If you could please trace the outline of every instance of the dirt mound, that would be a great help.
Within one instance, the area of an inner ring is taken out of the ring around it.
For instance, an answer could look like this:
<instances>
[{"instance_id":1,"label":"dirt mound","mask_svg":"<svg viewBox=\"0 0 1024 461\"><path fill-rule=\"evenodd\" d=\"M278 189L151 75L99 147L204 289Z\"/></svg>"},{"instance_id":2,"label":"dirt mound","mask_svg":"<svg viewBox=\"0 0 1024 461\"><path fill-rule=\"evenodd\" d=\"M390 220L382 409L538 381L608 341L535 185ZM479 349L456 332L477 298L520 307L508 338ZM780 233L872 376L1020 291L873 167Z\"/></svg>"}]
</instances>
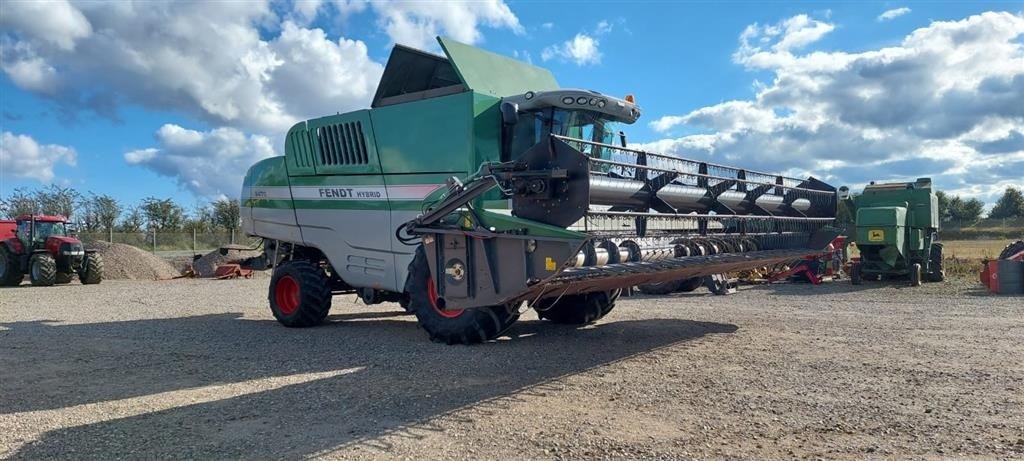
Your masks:
<instances>
[{"instance_id":1,"label":"dirt mound","mask_svg":"<svg viewBox=\"0 0 1024 461\"><path fill-rule=\"evenodd\" d=\"M181 275L174 267L159 257L133 246L123 244L102 242L96 242L88 246L96 249L103 259L104 265L104 278L114 280L144 280L167 279Z\"/></svg>"},{"instance_id":2,"label":"dirt mound","mask_svg":"<svg viewBox=\"0 0 1024 461\"><path fill-rule=\"evenodd\" d=\"M221 265L230 263L241 264L243 268L247 268L260 270L266 268L260 267L253 267L249 264L249 260L260 256L263 252L245 249L235 248L222 248L208 253L197 260L193 263L193 267L198 277L213 277L217 267Z\"/></svg>"}]
</instances>

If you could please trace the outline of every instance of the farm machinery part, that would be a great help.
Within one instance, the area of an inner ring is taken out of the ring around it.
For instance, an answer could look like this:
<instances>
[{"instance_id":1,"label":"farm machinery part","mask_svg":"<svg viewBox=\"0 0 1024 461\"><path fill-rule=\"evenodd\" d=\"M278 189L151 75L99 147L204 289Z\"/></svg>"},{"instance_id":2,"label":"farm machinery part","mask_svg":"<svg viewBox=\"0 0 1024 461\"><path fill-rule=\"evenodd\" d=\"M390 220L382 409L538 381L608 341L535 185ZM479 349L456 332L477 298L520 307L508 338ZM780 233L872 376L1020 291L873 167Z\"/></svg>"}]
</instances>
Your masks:
<instances>
[{"instance_id":1,"label":"farm machinery part","mask_svg":"<svg viewBox=\"0 0 1024 461\"><path fill-rule=\"evenodd\" d=\"M13 235L10 235L12 221L5 221L0 229L8 236L0 242L0 286L17 286L23 281L25 274L29 275L32 285L41 286L49 286L60 283L69 283L76 273L82 284L97 284L102 280L103 264L101 257L93 250L85 249L82 242L69 234L66 219L58 216L22 215L13 219Z\"/></svg>"},{"instance_id":2,"label":"farm machinery part","mask_svg":"<svg viewBox=\"0 0 1024 461\"><path fill-rule=\"evenodd\" d=\"M263 237L266 260L276 264L268 296L274 317L287 326L313 326L326 318L332 295L352 292L368 303L397 301L413 313L434 341L469 343L492 339L516 321L524 303L552 323L590 323L611 311L621 291L633 286L701 280L706 276L789 261L820 252L839 232L831 226L838 206L836 189L813 178L797 179L627 148L619 125L635 123L641 112L631 96L621 99L586 90L560 89L549 71L442 38L443 58L396 45L386 66L371 109L313 119L294 126L286 137L285 156L263 160L249 169L242 190L242 223L246 234Z\"/></svg>"},{"instance_id":3,"label":"farm machinery part","mask_svg":"<svg viewBox=\"0 0 1024 461\"><path fill-rule=\"evenodd\" d=\"M851 195L846 187L840 188L840 195L855 216L855 230L853 238L860 253L851 266L850 277L852 284L860 284L864 280L877 280L890 277L907 277L912 286L919 286L922 281L941 282L945 277L943 266L943 245L937 241L939 228L938 211L938 200L929 178L919 178L913 182L883 183L871 183L858 195Z\"/></svg>"},{"instance_id":4,"label":"farm machinery part","mask_svg":"<svg viewBox=\"0 0 1024 461\"><path fill-rule=\"evenodd\" d=\"M1002 294L1019 294L1024 293L1024 240L1018 240L1006 246L1000 253L996 259L983 261L982 270L980 274L980 282L993 293Z\"/></svg>"}]
</instances>

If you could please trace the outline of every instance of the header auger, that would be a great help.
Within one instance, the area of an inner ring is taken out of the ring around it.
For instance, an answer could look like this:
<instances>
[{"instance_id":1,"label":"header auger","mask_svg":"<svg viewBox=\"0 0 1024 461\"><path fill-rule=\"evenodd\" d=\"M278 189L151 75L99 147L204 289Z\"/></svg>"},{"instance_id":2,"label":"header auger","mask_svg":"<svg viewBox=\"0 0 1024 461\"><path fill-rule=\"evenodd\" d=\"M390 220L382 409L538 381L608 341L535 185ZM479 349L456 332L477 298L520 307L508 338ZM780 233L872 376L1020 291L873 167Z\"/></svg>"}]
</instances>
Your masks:
<instances>
[{"instance_id":1,"label":"header auger","mask_svg":"<svg viewBox=\"0 0 1024 461\"><path fill-rule=\"evenodd\" d=\"M302 122L288 132L285 156L265 160L250 168L243 191L243 225L248 233L265 238L269 260L278 262L270 288L270 304L277 319L289 326L314 326L326 316L332 293L357 293L368 303L398 301L412 311L433 339L451 343L469 343L492 339L514 322L524 305L536 309L541 318L562 323L589 323L610 312L621 289L640 284L672 283L725 272L775 264L819 252L839 233L832 227L837 205L836 189L817 180L792 178L627 148L620 126L637 121L641 111L630 98L620 99L587 90L560 89L548 71L441 38L445 58L398 46L390 57L371 109Z\"/></svg>"}]
</instances>

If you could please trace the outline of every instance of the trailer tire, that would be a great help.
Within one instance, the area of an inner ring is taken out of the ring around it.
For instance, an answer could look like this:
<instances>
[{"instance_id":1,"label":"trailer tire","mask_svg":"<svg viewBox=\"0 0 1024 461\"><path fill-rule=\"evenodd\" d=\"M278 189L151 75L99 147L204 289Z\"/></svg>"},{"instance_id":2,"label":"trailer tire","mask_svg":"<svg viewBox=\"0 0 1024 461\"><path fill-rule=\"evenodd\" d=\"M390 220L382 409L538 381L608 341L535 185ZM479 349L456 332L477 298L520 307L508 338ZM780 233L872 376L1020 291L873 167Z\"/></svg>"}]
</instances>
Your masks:
<instances>
[{"instance_id":1,"label":"trailer tire","mask_svg":"<svg viewBox=\"0 0 1024 461\"><path fill-rule=\"evenodd\" d=\"M22 282L24 275L18 265L18 258L10 252L6 246L0 246L0 286L17 286Z\"/></svg>"},{"instance_id":2,"label":"trailer tire","mask_svg":"<svg viewBox=\"0 0 1024 461\"><path fill-rule=\"evenodd\" d=\"M423 246L417 248L413 261L410 264L405 290L409 297L409 307L416 316L420 327L426 331L432 341L448 344L473 344L493 340L506 331L519 317L517 305L486 306L462 310L443 310L439 304Z\"/></svg>"},{"instance_id":3,"label":"trailer tire","mask_svg":"<svg viewBox=\"0 0 1024 461\"><path fill-rule=\"evenodd\" d=\"M104 268L102 257L97 253L87 253L84 260L82 271L78 273L81 284L99 284L102 280Z\"/></svg>"},{"instance_id":4,"label":"trailer tire","mask_svg":"<svg viewBox=\"0 0 1024 461\"><path fill-rule=\"evenodd\" d=\"M57 272L56 263L51 255L44 253L37 253L30 258L30 279L33 286L51 286L55 284Z\"/></svg>"},{"instance_id":5,"label":"trailer tire","mask_svg":"<svg viewBox=\"0 0 1024 461\"><path fill-rule=\"evenodd\" d=\"M913 263L910 267L910 285L916 287L921 286L921 280L922 272L920 263Z\"/></svg>"},{"instance_id":6,"label":"trailer tire","mask_svg":"<svg viewBox=\"0 0 1024 461\"><path fill-rule=\"evenodd\" d=\"M1008 259L1012 256L1024 250L1024 240L1019 240L1006 246L1000 253L997 259L1002 260Z\"/></svg>"},{"instance_id":7,"label":"trailer tire","mask_svg":"<svg viewBox=\"0 0 1024 461\"><path fill-rule=\"evenodd\" d=\"M862 274L862 264L858 262L851 265L850 276L850 281L852 285L861 285L863 281Z\"/></svg>"},{"instance_id":8,"label":"trailer tire","mask_svg":"<svg viewBox=\"0 0 1024 461\"><path fill-rule=\"evenodd\" d=\"M636 286L641 293L649 295L666 295L678 291L682 283L682 280L673 280L671 281L643 284Z\"/></svg>"},{"instance_id":9,"label":"trailer tire","mask_svg":"<svg viewBox=\"0 0 1024 461\"><path fill-rule=\"evenodd\" d=\"M533 306L536 310L540 319L545 319L557 324L578 325L583 325L595 322L609 313L615 306L616 301L622 290L614 290L609 292L596 292L545 299L540 300Z\"/></svg>"},{"instance_id":10,"label":"trailer tire","mask_svg":"<svg viewBox=\"0 0 1024 461\"><path fill-rule=\"evenodd\" d=\"M327 316L331 307L331 293L327 277L322 269L307 261L291 261L279 265L274 271L270 284L268 298L273 316L284 326L297 328L318 326Z\"/></svg>"},{"instance_id":11,"label":"trailer tire","mask_svg":"<svg viewBox=\"0 0 1024 461\"><path fill-rule=\"evenodd\" d=\"M945 280L945 274L943 262L943 243L933 243L931 248L930 263L930 270L926 279L930 282L941 282Z\"/></svg>"},{"instance_id":12,"label":"trailer tire","mask_svg":"<svg viewBox=\"0 0 1024 461\"><path fill-rule=\"evenodd\" d=\"M680 282L680 285L677 291L682 292L690 292L694 291L700 287L704 285L704 277L690 277L692 278L685 279Z\"/></svg>"}]
</instances>

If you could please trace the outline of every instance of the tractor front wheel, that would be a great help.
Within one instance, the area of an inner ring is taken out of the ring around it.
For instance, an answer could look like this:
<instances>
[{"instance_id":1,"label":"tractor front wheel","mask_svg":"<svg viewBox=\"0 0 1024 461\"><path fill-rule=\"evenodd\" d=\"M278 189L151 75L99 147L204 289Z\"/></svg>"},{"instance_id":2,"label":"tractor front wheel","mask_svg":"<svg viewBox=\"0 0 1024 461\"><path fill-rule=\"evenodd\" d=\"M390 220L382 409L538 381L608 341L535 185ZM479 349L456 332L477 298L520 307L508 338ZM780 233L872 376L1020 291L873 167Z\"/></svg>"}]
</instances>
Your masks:
<instances>
[{"instance_id":1,"label":"tractor front wheel","mask_svg":"<svg viewBox=\"0 0 1024 461\"><path fill-rule=\"evenodd\" d=\"M289 327L310 327L318 325L326 318L330 310L332 297L327 276L322 269L307 261L290 261L276 267L270 283L268 297L273 316L283 325Z\"/></svg>"},{"instance_id":2,"label":"tractor front wheel","mask_svg":"<svg viewBox=\"0 0 1024 461\"><path fill-rule=\"evenodd\" d=\"M413 260L410 264L405 290L409 297L409 307L416 316L419 324L428 334L432 341L450 344L473 344L495 339L510 327L518 318L518 305L504 305L480 307L462 310L444 309L443 299L439 297L430 273L424 248L420 246L417 250Z\"/></svg>"},{"instance_id":3,"label":"tractor front wheel","mask_svg":"<svg viewBox=\"0 0 1024 461\"><path fill-rule=\"evenodd\" d=\"M33 255L30 259L30 279L33 286L52 286L56 282L57 272L56 263L51 255L44 253L40 253Z\"/></svg>"},{"instance_id":4,"label":"tractor front wheel","mask_svg":"<svg viewBox=\"0 0 1024 461\"><path fill-rule=\"evenodd\" d=\"M542 299L533 306L537 312L540 319L546 319L557 324L582 325L594 322L608 314L614 307L617 299L621 293L621 289L608 292L596 292L574 295L563 296L559 298Z\"/></svg>"},{"instance_id":5,"label":"tractor front wheel","mask_svg":"<svg viewBox=\"0 0 1024 461\"><path fill-rule=\"evenodd\" d=\"M922 270L920 263L913 263L910 267L910 285L916 287L921 286L921 282Z\"/></svg>"},{"instance_id":6,"label":"tractor front wheel","mask_svg":"<svg viewBox=\"0 0 1024 461\"><path fill-rule=\"evenodd\" d=\"M24 275L18 265L17 257L11 253L6 247L0 246L0 286L15 286L21 283Z\"/></svg>"},{"instance_id":7,"label":"tractor front wheel","mask_svg":"<svg viewBox=\"0 0 1024 461\"><path fill-rule=\"evenodd\" d=\"M103 261L100 255L96 253L87 253L85 259L82 270L79 274L79 279L82 284L98 284L102 281L103 273Z\"/></svg>"},{"instance_id":8,"label":"tractor front wheel","mask_svg":"<svg viewBox=\"0 0 1024 461\"><path fill-rule=\"evenodd\" d=\"M57 272L55 279L55 284L69 284L72 280L72 275L64 272Z\"/></svg>"}]
</instances>

